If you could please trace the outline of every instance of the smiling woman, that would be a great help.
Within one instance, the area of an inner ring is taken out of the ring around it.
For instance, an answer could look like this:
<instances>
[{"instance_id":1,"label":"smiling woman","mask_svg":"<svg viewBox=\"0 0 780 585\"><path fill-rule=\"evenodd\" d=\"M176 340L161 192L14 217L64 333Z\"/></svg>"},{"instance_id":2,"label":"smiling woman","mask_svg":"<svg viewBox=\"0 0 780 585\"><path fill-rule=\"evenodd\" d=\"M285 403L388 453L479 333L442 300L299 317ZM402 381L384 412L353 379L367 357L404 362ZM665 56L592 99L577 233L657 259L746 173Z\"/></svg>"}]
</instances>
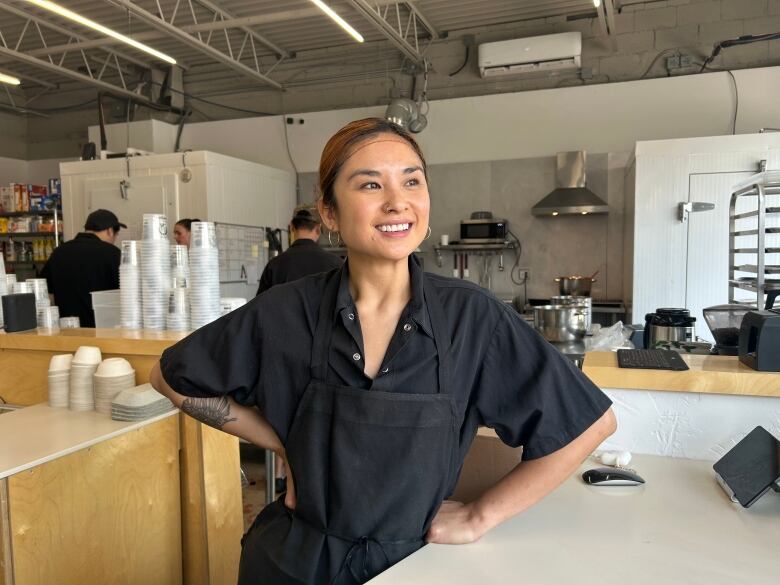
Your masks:
<instances>
[{"instance_id":1,"label":"smiling woman","mask_svg":"<svg viewBox=\"0 0 780 585\"><path fill-rule=\"evenodd\" d=\"M326 145L320 164L320 212L325 225L341 234L347 249L347 261L337 269L273 287L243 307L202 328L165 352L151 379L156 388L191 416L277 453L289 464L288 489L283 498L263 509L244 538L238 583L351 585L365 582L429 542L458 544L473 542L493 527L534 504L561 483L615 427L609 399L574 366L489 292L465 281L425 273L413 252L426 235L430 210L425 158L411 135L383 119L365 119L345 125ZM523 446L523 462L476 500L466 503L445 501L456 485L461 466L479 426L490 426L508 446Z\"/></svg>"}]
</instances>

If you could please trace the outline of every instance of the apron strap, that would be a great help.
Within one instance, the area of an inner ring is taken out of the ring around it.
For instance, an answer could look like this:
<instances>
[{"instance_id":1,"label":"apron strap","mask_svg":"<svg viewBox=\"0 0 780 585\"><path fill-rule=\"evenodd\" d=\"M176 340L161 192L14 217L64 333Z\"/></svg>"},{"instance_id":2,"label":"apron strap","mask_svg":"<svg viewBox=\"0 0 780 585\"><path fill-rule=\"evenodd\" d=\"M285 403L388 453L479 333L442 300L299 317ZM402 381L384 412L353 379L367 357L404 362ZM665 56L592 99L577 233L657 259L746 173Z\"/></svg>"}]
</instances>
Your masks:
<instances>
[{"instance_id":1,"label":"apron strap","mask_svg":"<svg viewBox=\"0 0 780 585\"><path fill-rule=\"evenodd\" d=\"M330 345L333 331L333 315L342 272L344 268L333 272L326 283L322 300L320 304L318 319L312 344L312 350L310 367L313 379L325 381L327 377Z\"/></svg>"},{"instance_id":2,"label":"apron strap","mask_svg":"<svg viewBox=\"0 0 780 585\"><path fill-rule=\"evenodd\" d=\"M447 322L441 302L436 291L431 283L423 275L424 283L424 294L426 306L428 311L438 356L438 369L439 393L444 394L449 393L451 388L450 379L450 348L451 346L447 328Z\"/></svg>"}]
</instances>

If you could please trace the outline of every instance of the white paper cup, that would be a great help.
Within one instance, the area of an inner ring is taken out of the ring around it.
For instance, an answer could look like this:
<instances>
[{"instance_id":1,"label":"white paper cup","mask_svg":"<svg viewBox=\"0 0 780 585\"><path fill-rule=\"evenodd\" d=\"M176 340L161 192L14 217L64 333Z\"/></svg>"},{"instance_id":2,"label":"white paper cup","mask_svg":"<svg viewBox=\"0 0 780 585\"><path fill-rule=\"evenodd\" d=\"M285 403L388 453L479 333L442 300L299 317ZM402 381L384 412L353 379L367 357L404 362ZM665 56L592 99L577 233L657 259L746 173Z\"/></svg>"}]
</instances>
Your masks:
<instances>
[{"instance_id":1,"label":"white paper cup","mask_svg":"<svg viewBox=\"0 0 780 585\"><path fill-rule=\"evenodd\" d=\"M449 245L449 235L447 234L441 234L440 239L440 245L445 246Z\"/></svg>"}]
</instances>

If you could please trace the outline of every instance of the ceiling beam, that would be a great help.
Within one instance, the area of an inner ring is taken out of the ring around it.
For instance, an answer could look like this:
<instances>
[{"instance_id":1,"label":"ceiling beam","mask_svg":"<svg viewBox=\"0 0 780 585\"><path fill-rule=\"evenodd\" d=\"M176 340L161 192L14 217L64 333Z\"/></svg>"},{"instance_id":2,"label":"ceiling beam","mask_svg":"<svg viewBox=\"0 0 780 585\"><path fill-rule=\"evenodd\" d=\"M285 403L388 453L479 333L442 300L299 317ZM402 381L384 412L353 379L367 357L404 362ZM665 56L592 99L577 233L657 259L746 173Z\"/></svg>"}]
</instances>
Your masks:
<instances>
[{"instance_id":1,"label":"ceiling beam","mask_svg":"<svg viewBox=\"0 0 780 585\"><path fill-rule=\"evenodd\" d=\"M80 42L90 41L91 40L69 29L38 16L19 9L4 2L0 2L0 9L13 14L19 17L33 22L66 36L70 36ZM113 49L106 49L102 47L105 45L95 45L95 48L103 48L106 52L119 57L129 62L133 63L146 69L151 69L150 63L141 59ZM50 47L46 53L47 49L40 49L46 54L54 54L53 47ZM72 43L70 47L74 49L78 48Z\"/></svg>"},{"instance_id":2,"label":"ceiling beam","mask_svg":"<svg viewBox=\"0 0 780 585\"><path fill-rule=\"evenodd\" d=\"M424 59L417 49L408 42L404 36L403 36L379 14L375 10L366 0L348 0L346 1L362 15L409 59L416 64L422 66L424 65ZM415 18L413 12L411 18Z\"/></svg>"},{"instance_id":3,"label":"ceiling beam","mask_svg":"<svg viewBox=\"0 0 780 585\"><path fill-rule=\"evenodd\" d=\"M112 4L124 7L134 15L156 29L179 41L246 76L269 85L277 89L282 89L281 85L258 71L247 66L185 32L181 29L161 19L138 6L128 0L105 0Z\"/></svg>"},{"instance_id":4,"label":"ceiling beam","mask_svg":"<svg viewBox=\"0 0 780 585\"><path fill-rule=\"evenodd\" d=\"M246 25L238 25L237 28L251 35L254 39L272 50L279 58L291 58L291 53L275 44L265 37ZM234 15L216 4L211 0L195 0L201 5L219 14L224 19L235 19Z\"/></svg>"},{"instance_id":5,"label":"ceiling beam","mask_svg":"<svg viewBox=\"0 0 780 585\"><path fill-rule=\"evenodd\" d=\"M24 53L0 46L0 55L11 59L17 61L40 68L77 81L97 87L111 93L133 98L137 101L142 102L153 107L159 107L153 101L137 93L124 88L65 68L54 64L49 61L30 56Z\"/></svg>"}]
</instances>

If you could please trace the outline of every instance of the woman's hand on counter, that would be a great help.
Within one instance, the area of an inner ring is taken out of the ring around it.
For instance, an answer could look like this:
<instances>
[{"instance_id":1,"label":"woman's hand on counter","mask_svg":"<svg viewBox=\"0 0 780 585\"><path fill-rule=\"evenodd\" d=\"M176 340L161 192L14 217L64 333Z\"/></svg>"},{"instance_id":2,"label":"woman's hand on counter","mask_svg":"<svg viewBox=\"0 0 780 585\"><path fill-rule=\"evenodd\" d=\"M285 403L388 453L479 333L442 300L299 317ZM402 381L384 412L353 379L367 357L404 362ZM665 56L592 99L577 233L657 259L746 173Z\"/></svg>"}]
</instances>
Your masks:
<instances>
[{"instance_id":1,"label":"woman's hand on counter","mask_svg":"<svg viewBox=\"0 0 780 585\"><path fill-rule=\"evenodd\" d=\"M426 542L441 544L466 544L478 540L482 535L481 522L473 504L465 504L455 501L445 500L433 520L426 537Z\"/></svg>"}]
</instances>

